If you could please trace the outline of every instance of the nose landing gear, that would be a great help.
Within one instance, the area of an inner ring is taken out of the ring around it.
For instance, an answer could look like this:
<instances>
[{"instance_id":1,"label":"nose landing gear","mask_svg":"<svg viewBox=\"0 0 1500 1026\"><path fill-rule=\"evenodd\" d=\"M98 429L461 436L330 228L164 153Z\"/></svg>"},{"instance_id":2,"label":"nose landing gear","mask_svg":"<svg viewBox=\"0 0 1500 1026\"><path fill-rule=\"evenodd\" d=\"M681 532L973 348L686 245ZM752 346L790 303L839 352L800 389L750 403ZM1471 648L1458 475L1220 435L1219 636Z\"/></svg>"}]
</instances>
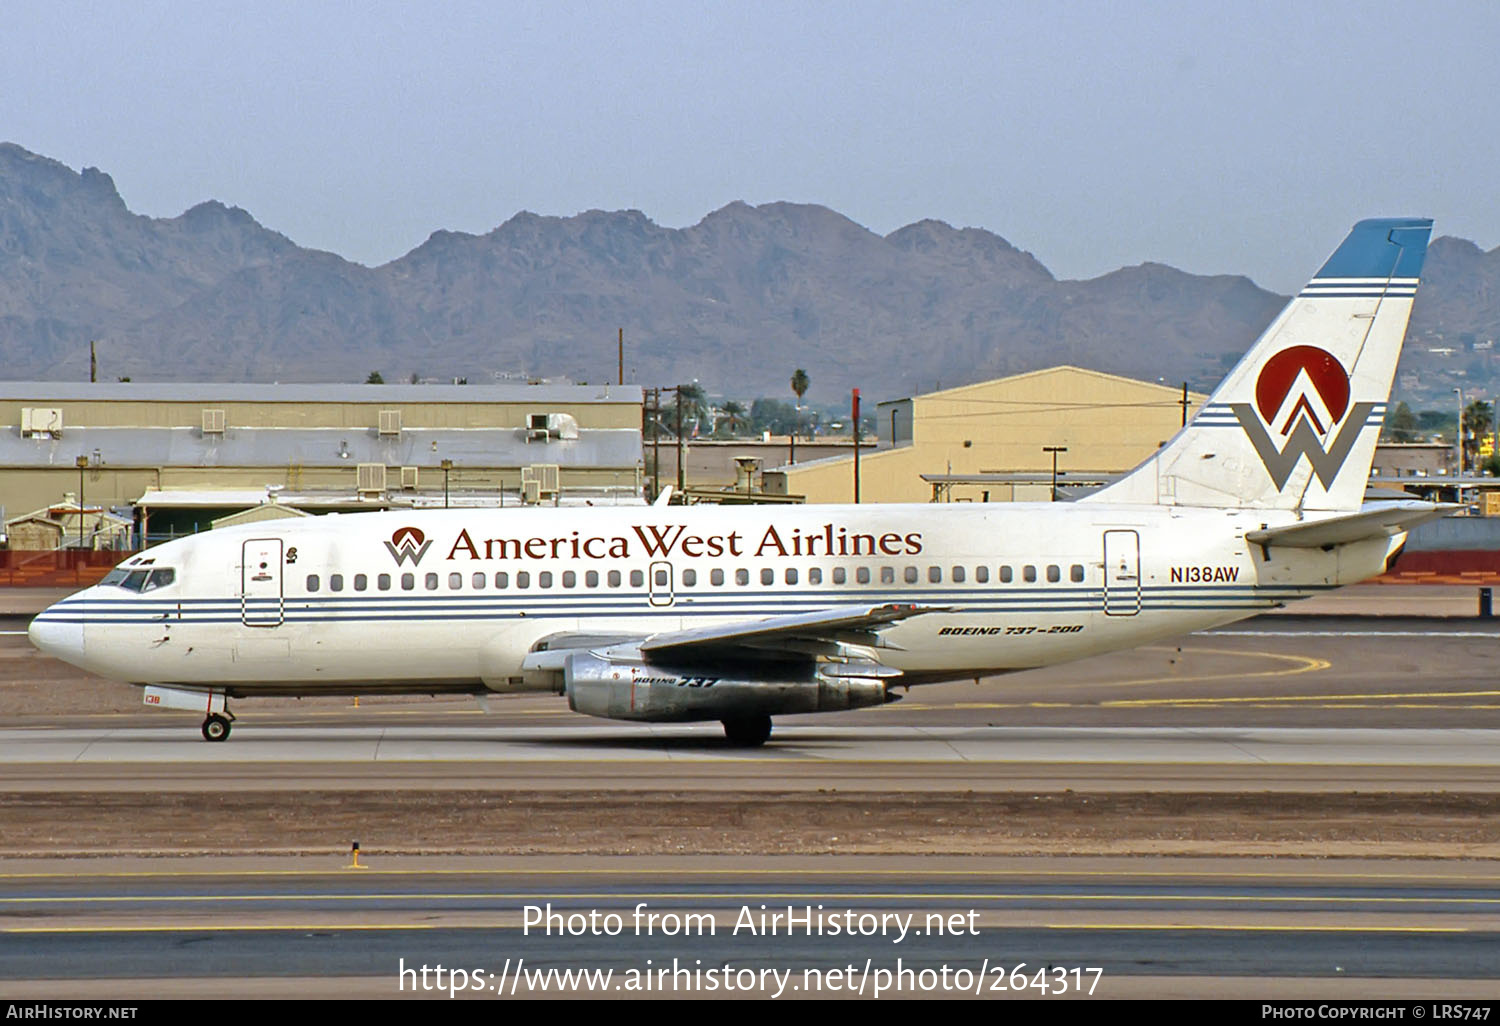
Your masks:
<instances>
[{"instance_id":1,"label":"nose landing gear","mask_svg":"<svg viewBox=\"0 0 1500 1026\"><path fill-rule=\"evenodd\" d=\"M231 730L232 716L228 716L217 713L212 713L206 718L202 726L202 735L206 741L215 742L221 742L227 739Z\"/></svg>"}]
</instances>

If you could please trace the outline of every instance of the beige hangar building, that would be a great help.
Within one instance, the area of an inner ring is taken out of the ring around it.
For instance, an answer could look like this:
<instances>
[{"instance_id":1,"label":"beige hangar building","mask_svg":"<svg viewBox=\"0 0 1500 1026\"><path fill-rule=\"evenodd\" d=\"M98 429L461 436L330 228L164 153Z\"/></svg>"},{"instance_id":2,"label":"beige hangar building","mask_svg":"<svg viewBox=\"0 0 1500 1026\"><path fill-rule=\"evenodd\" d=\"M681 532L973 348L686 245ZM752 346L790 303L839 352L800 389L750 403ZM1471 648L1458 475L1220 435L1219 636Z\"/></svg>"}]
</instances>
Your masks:
<instances>
[{"instance_id":1,"label":"beige hangar building","mask_svg":"<svg viewBox=\"0 0 1500 1026\"><path fill-rule=\"evenodd\" d=\"M1135 466L1174 434L1207 398L1175 386L1151 383L1071 366L1061 366L877 404L878 441L860 454L860 500L864 502L997 501L1044 501L1051 496L1053 447L1067 450L1056 453L1059 491L1094 486ZM766 492L804 497L808 503L853 502L853 454L769 469L763 474Z\"/></svg>"},{"instance_id":2,"label":"beige hangar building","mask_svg":"<svg viewBox=\"0 0 1500 1026\"><path fill-rule=\"evenodd\" d=\"M639 504L642 500L642 390L636 386L512 385L295 385L2 382L0 388L0 505L17 543L53 536L46 522L59 521L62 546L131 548L228 522L310 513L412 507L590 502ZM109 510L131 513L134 528L124 541ZM84 530L79 534L80 500Z\"/></svg>"}]
</instances>

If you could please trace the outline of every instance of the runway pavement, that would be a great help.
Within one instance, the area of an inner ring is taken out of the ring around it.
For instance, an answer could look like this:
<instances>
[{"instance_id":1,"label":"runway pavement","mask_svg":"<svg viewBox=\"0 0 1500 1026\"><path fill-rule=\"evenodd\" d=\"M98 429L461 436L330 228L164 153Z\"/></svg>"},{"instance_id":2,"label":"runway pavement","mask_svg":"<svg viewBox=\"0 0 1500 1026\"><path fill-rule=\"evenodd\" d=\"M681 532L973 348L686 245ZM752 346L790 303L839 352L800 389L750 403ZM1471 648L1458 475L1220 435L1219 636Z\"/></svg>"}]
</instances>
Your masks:
<instances>
[{"instance_id":1,"label":"runway pavement","mask_svg":"<svg viewBox=\"0 0 1500 1026\"><path fill-rule=\"evenodd\" d=\"M388 860L358 872L323 860L185 860L175 863L126 862L102 872L47 860L13 863L0 874L0 996L165 996L211 992L227 996L418 996L510 997L546 992L608 996L717 996L730 984L764 996L937 994L1003 998L1063 995L1124 996L1500 998L1500 876L1493 867L1417 861L948 858L713 859L695 858ZM563 982L558 972L596 974Z\"/></svg>"}]
</instances>

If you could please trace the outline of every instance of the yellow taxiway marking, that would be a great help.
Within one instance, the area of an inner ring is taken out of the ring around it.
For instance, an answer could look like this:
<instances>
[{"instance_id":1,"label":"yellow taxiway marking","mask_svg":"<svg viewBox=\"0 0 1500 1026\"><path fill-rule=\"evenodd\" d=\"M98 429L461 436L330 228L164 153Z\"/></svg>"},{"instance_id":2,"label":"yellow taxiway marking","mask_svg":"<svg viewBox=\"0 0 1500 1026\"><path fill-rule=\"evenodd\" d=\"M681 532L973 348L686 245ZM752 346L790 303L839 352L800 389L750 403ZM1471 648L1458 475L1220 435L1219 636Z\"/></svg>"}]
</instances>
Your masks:
<instances>
[{"instance_id":1,"label":"yellow taxiway marking","mask_svg":"<svg viewBox=\"0 0 1500 1026\"><path fill-rule=\"evenodd\" d=\"M1186 653L1269 659L1295 664L1289 667L1270 670L1189 675L1167 675L1118 681L1099 681L1087 686L1115 688L1166 684L1199 683L1222 680L1243 680L1288 677L1325 670L1331 667L1331 661L1319 658L1268 652L1195 648L1186 649ZM966 710L1020 708L1068 708L1082 706L1129 704L1125 699L1112 701L1076 703L1064 702L987 703L978 702L931 705L916 703L903 703L902 710ZM1158 702L1199 701L1188 699L1162 699ZM1154 646L1151 651L1167 651Z\"/></svg>"},{"instance_id":2,"label":"yellow taxiway marking","mask_svg":"<svg viewBox=\"0 0 1500 1026\"><path fill-rule=\"evenodd\" d=\"M1353 933L1467 933L1473 931L1462 927L1389 926L1386 925L1348 926L1314 925L1218 924L1156 924L1103 923L1099 924L1047 924L1045 928L1056 930L1185 931L1286 932Z\"/></svg>"},{"instance_id":3,"label":"yellow taxiway marking","mask_svg":"<svg viewBox=\"0 0 1500 1026\"><path fill-rule=\"evenodd\" d=\"M1189 705L1198 705L1260 703L1271 704L1317 702L1330 702L1415 699L1500 697L1500 691L1474 691L1468 692L1362 693L1339 695L1230 696L1212 697L1186 697L1143 699L1121 699L1104 701L1096 704L1102 706Z\"/></svg>"}]
</instances>

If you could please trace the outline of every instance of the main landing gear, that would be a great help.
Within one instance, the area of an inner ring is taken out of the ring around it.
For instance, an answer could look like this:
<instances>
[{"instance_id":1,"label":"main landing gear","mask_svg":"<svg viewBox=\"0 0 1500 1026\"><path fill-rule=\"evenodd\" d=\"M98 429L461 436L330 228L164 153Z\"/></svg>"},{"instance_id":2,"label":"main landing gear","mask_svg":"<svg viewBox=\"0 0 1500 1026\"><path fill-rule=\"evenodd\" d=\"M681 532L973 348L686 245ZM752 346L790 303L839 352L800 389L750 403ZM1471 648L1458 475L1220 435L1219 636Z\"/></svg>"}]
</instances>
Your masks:
<instances>
[{"instance_id":1,"label":"main landing gear","mask_svg":"<svg viewBox=\"0 0 1500 1026\"><path fill-rule=\"evenodd\" d=\"M737 747L759 747L769 739L773 727L770 716L748 716L722 720L726 737L731 745Z\"/></svg>"},{"instance_id":2,"label":"main landing gear","mask_svg":"<svg viewBox=\"0 0 1500 1026\"><path fill-rule=\"evenodd\" d=\"M232 717L214 713L207 716L202 726L202 735L206 741L221 742L227 739L231 730Z\"/></svg>"}]
</instances>

